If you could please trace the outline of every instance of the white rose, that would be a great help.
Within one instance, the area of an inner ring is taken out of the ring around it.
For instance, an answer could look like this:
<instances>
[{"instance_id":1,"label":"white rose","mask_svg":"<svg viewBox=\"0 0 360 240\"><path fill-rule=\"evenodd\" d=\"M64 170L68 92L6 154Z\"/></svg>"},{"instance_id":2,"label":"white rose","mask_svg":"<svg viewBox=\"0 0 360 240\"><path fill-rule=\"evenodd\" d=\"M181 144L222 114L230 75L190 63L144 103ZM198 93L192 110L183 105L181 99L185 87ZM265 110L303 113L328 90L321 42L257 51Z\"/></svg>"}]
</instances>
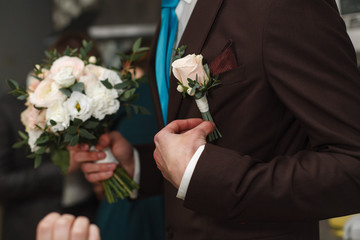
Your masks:
<instances>
[{"instance_id":1,"label":"white rose","mask_svg":"<svg viewBox=\"0 0 360 240\"><path fill-rule=\"evenodd\" d=\"M200 55L191 54L177 60L172 63L172 70L174 75L184 86L188 87L188 77L192 80L196 80L196 75L198 78L198 82L201 86L209 80L204 69L202 62L203 57L204 56Z\"/></svg>"},{"instance_id":2,"label":"white rose","mask_svg":"<svg viewBox=\"0 0 360 240\"><path fill-rule=\"evenodd\" d=\"M72 73L76 78L81 74L84 69L84 64L82 60L77 57L74 57L64 56L54 61L54 62L51 67L50 70L51 73L56 75L58 73L64 68L70 68L72 69Z\"/></svg>"},{"instance_id":3,"label":"white rose","mask_svg":"<svg viewBox=\"0 0 360 240\"><path fill-rule=\"evenodd\" d=\"M89 74L90 73L94 74L99 81L102 81L108 79L109 82L114 86L117 84L122 83L122 81L118 73L112 70L110 70L100 66L90 64L85 67L85 74Z\"/></svg>"},{"instance_id":4,"label":"white rose","mask_svg":"<svg viewBox=\"0 0 360 240\"><path fill-rule=\"evenodd\" d=\"M93 112L92 114L96 119L101 120L107 115L109 115L113 114L117 112L120 106L120 103L117 98L118 98L118 94L116 90L114 89L108 89L99 82L93 84L86 89L86 95L92 99L93 103Z\"/></svg>"},{"instance_id":5,"label":"white rose","mask_svg":"<svg viewBox=\"0 0 360 240\"><path fill-rule=\"evenodd\" d=\"M99 82L99 81L95 74L94 74L90 72L87 72L79 78L79 82L82 82L84 85L84 89L86 90L90 84L91 85L92 85L98 82Z\"/></svg>"},{"instance_id":6,"label":"white rose","mask_svg":"<svg viewBox=\"0 0 360 240\"><path fill-rule=\"evenodd\" d=\"M29 93L29 102L37 107L47 108L48 107L52 104L57 101L65 101L66 97L61 91L60 93L60 86L49 77L41 81L33 93Z\"/></svg>"},{"instance_id":7,"label":"white rose","mask_svg":"<svg viewBox=\"0 0 360 240\"><path fill-rule=\"evenodd\" d=\"M35 143L38 138L40 137L43 132L42 130L38 129L32 129L28 131L27 132L29 137L28 141L28 145L29 145L32 152L34 152L38 150L39 148Z\"/></svg>"},{"instance_id":8,"label":"white rose","mask_svg":"<svg viewBox=\"0 0 360 240\"><path fill-rule=\"evenodd\" d=\"M92 106L93 102L90 98L83 94L79 92L73 92L70 97L71 98L67 99L64 103L64 106L67 110L70 116L70 119L73 120L76 118L80 119L83 121L85 121L91 117L92 113Z\"/></svg>"},{"instance_id":9,"label":"white rose","mask_svg":"<svg viewBox=\"0 0 360 240\"><path fill-rule=\"evenodd\" d=\"M69 127L70 121L70 119L69 114L67 110L64 106L64 103L59 101L53 104L47 109L46 113L46 117L47 123L50 127L50 129L54 132L62 131ZM51 125L50 120L54 120L57 124L53 126Z\"/></svg>"},{"instance_id":10,"label":"white rose","mask_svg":"<svg viewBox=\"0 0 360 240\"><path fill-rule=\"evenodd\" d=\"M62 87L68 88L69 87L75 83L76 79L76 78L73 74L73 69L70 67L64 67L55 75L53 79Z\"/></svg>"}]
</instances>

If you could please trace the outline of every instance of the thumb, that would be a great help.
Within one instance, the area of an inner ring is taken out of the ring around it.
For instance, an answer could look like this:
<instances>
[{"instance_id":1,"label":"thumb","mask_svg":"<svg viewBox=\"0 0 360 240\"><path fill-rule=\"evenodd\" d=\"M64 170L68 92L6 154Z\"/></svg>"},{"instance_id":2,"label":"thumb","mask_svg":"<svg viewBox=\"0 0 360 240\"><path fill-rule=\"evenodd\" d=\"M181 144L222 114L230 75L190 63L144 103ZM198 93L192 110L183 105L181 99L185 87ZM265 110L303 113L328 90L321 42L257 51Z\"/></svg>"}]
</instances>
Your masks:
<instances>
[{"instance_id":1,"label":"thumb","mask_svg":"<svg viewBox=\"0 0 360 240\"><path fill-rule=\"evenodd\" d=\"M206 138L209 134L215 130L215 123L210 121L203 121L203 122L191 130L189 132L200 136L204 138Z\"/></svg>"}]
</instances>

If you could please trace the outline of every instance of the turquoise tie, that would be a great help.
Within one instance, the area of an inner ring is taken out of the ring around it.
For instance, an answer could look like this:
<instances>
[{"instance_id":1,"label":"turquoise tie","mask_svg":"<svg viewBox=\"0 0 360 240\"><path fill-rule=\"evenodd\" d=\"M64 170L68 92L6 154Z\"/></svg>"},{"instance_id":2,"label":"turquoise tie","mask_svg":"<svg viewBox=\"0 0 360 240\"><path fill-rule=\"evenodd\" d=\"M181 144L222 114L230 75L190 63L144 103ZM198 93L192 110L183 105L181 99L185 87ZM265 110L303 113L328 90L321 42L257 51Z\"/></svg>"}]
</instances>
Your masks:
<instances>
[{"instance_id":1,"label":"turquoise tie","mask_svg":"<svg viewBox=\"0 0 360 240\"><path fill-rule=\"evenodd\" d=\"M169 97L168 90L169 92L169 86L170 64L173 47L177 31L177 17L175 11L175 9L178 4L179 0L162 0L161 21L161 27L157 45L155 65L156 76L158 91L159 93L160 103L165 126L167 122L167 113Z\"/></svg>"}]
</instances>

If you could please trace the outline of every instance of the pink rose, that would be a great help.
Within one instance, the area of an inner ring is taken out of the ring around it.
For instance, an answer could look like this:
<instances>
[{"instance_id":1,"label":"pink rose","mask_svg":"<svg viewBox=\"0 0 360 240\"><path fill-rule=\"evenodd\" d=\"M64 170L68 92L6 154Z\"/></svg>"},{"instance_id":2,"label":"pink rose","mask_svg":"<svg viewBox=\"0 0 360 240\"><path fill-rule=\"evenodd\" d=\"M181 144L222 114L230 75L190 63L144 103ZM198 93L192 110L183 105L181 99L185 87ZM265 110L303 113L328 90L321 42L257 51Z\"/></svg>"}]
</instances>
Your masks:
<instances>
[{"instance_id":1,"label":"pink rose","mask_svg":"<svg viewBox=\"0 0 360 240\"><path fill-rule=\"evenodd\" d=\"M76 77L78 77L82 72L84 68L84 64L82 60L77 57L74 57L64 56L54 61L51 67L50 72L55 75L60 72L63 68L71 68L72 70L72 74Z\"/></svg>"},{"instance_id":2,"label":"pink rose","mask_svg":"<svg viewBox=\"0 0 360 240\"><path fill-rule=\"evenodd\" d=\"M198 82L201 86L209 80L202 63L203 56L199 55L191 54L177 60L172 63L172 70L174 75L184 86L189 87L187 78L188 79L189 78L192 80L196 80L196 75L198 78Z\"/></svg>"},{"instance_id":3,"label":"pink rose","mask_svg":"<svg viewBox=\"0 0 360 240\"><path fill-rule=\"evenodd\" d=\"M50 78L52 76L47 76L49 77L40 82L38 86L34 92L33 93L29 92L29 102L37 107L48 108L52 104L57 101L65 101L66 99L66 95L65 95L60 91L60 87L55 81Z\"/></svg>"},{"instance_id":4,"label":"pink rose","mask_svg":"<svg viewBox=\"0 0 360 240\"><path fill-rule=\"evenodd\" d=\"M30 130L39 129L35 126L37 125L43 128L45 127L46 119L46 110L38 110L31 105L29 105L27 109L21 113L21 121L25 127L27 132Z\"/></svg>"}]
</instances>

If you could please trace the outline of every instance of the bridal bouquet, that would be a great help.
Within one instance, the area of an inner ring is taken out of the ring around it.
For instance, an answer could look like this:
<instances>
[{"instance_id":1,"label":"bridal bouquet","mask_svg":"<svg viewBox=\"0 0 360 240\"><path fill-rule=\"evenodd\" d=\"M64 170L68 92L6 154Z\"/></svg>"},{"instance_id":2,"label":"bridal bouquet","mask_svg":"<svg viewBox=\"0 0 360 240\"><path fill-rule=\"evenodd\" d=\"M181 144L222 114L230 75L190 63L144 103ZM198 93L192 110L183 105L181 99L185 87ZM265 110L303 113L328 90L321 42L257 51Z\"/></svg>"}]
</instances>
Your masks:
<instances>
[{"instance_id":1,"label":"bridal bouquet","mask_svg":"<svg viewBox=\"0 0 360 240\"><path fill-rule=\"evenodd\" d=\"M181 56L185 53L186 46L181 46L177 51L177 53L172 64L172 71L174 75L177 80L178 86L177 88L178 92L182 93L184 97L187 95L194 97L197 105L204 121L214 121L210 113L209 106L207 98L208 91L212 88L219 85L220 83L218 79L218 76L212 77L210 70L207 64L202 63L203 59L203 55L190 54L184 57ZM222 137L222 135L216 127L213 132L209 134L208 139L211 142Z\"/></svg>"},{"instance_id":2,"label":"bridal bouquet","mask_svg":"<svg viewBox=\"0 0 360 240\"><path fill-rule=\"evenodd\" d=\"M148 49L141 46L141 38L133 44L133 53L129 55L122 55L122 65L121 69L103 67L97 64L98 60L93 56L87 56L92 47L92 43L83 41L83 47L79 49L67 49L62 55L56 51L46 52L48 58L45 64L35 66L32 79L27 89L21 88L17 82L12 80L7 80L14 96L21 100L26 100L27 109L21 114L21 120L25 127L26 133L19 132L22 140L13 147L19 147L28 143L32 153L28 156L35 159L35 167L40 166L43 153L50 153L53 163L58 166L63 172L67 172L70 156L66 147L84 143L94 146L97 142L98 138L105 132L114 116L121 106L129 111L133 110L137 113L145 113L147 109L131 104L137 99L136 90L139 79L135 78L135 61L145 54ZM103 182L106 197L109 202L114 202L118 197L122 199L129 196L133 190L138 187L120 165L114 172L113 177ZM111 154L110 148L106 151L108 162L117 161Z\"/></svg>"}]
</instances>

